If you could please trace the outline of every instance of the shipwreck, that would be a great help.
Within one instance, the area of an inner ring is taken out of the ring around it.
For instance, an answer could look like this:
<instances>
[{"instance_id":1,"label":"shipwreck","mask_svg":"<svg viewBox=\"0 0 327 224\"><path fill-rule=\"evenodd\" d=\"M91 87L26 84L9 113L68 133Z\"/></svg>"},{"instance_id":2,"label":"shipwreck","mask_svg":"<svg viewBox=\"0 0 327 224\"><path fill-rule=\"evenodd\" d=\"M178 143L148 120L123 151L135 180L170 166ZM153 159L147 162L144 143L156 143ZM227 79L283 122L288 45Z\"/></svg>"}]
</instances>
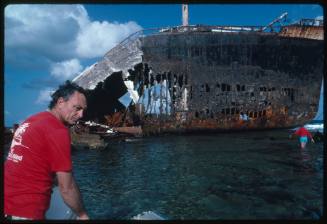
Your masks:
<instances>
[{"instance_id":1,"label":"shipwreck","mask_svg":"<svg viewBox=\"0 0 327 224\"><path fill-rule=\"evenodd\" d=\"M323 76L324 53L323 20L303 19L293 24L285 24L286 12L266 26L222 26L188 25L188 5L182 5L183 25L175 27L159 28L142 30L131 35L106 53L102 60L89 67L74 79L73 81L88 90L88 109L85 115L85 121L90 120L122 132L134 131L127 127L140 127L142 134L169 133L201 131L221 131L280 128L288 128L304 124L313 119L317 113Z\"/></svg>"}]
</instances>

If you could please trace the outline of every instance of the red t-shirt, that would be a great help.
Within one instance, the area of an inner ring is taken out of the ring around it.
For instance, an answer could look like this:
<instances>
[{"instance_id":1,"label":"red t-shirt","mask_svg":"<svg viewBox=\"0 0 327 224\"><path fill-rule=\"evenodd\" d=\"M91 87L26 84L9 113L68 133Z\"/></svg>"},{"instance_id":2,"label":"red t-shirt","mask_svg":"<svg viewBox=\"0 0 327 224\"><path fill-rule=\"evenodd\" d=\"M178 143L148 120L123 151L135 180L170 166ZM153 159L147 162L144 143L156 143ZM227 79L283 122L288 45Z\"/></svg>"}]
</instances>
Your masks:
<instances>
[{"instance_id":1,"label":"red t-shirt","mask_svg":"<svg viewBox=\"0 0 327 224\"><path fill-rule=\"evenodd\" d=\"M46 111L32 116L22 123L15 133L7 159L4 166L4 210L5 214L33 219L43 219L50 203L52 185L55 172L60 171L72 171L70 141L70 136L68 128L53 115Z\"/></svg>"},{"instance_id":2,"label":"red t-shirt","mask_svg":"<svg viewBox=\"0 0 327 224\"><path fill-rule=\"evenodd\" d=\"M297 130L296 130L295 134L301 137L305 137L306 136L310 138L312 138L312 136L309 131L305 128L303 127L301 127Z\"/></svg>"}]
</instances>

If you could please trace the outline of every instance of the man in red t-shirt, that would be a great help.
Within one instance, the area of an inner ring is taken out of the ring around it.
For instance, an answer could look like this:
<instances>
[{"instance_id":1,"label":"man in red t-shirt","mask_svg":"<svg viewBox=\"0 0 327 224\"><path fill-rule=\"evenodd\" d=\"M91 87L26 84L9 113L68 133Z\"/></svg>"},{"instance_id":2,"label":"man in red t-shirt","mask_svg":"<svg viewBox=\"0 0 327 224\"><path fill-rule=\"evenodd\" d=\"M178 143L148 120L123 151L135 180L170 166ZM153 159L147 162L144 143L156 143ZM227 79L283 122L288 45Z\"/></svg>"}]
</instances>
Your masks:
<instances>
[{"instance_id":1,"label":"man in red t-shirt","mask_svg":"<svg viewBox=\"0 0 327 224\"><path fill-rule=\"evenodd\" d=\"M51 196L51 191L54 178L57 178L60 192L65 203L75 212L79 219L89 219L84 207L79 189L72 174L72 167L70 143L71 141L68 127L74 124L83 116L83 112L87 106L84 89L75 84L68 81L63 85L61 85L57 91L52 94L52 100L49 105L49 110L33 115L24 121L15 132L7 159L4 166L4 208L5 216L10 219L31 219L36 220L45 219L45 213L49 207Z\"/></svg>"},{"instance_id":2,"label":"man in red t-shirt","mask_svg":"<svg viewBox=\"0 0 327 224\"><path fill-rule=\"evenodd\" d=\"M290 135L290 139L292 136L292 135L296 135L299 136L300 146L301 144L301 149L304 149L308 141L308 139L309 137L314 144L314 142L313 138L310 132L303 126L300 127L300 128L296 130L293 134Z\"/></svg>"}]
</instances>

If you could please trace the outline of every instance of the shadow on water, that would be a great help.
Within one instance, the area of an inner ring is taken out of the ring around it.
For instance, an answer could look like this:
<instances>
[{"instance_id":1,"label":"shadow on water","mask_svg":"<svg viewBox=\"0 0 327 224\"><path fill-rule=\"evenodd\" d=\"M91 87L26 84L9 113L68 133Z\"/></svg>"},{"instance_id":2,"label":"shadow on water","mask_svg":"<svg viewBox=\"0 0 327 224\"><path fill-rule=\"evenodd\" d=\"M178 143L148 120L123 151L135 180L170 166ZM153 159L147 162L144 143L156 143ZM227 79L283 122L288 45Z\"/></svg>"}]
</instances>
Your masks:
<instances>
[{"instance_id":1,"label":"shadow on water","mask_svg":"<svg viewBox=\"0 0 327 224\"><path fill-rule=\"evenodd\" d=\"M225 133L201 135L197 134L141 138L137 141L123 142L113 142L105 149L100 151L88 150L76 150L73 154L75 174L80 186L86 206L92 218L97 219L128 219L145 211L155 211L170 219L182 220L188 219L318 219L322 214L322 184L323 144L309 144L305 150L300 151L297 140L288 140L288 131L276 130L244 133Z\"/></svg>"}]
</instances>

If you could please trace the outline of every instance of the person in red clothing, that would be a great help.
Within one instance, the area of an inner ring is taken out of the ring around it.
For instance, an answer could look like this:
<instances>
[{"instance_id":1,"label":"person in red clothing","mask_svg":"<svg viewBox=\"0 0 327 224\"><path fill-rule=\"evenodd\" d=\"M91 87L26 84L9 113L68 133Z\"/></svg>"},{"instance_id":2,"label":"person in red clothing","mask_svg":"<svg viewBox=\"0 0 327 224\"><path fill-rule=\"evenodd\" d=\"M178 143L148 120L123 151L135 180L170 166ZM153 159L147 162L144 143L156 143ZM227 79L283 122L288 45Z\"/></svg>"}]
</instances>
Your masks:
<instances>
[{"instance_id":1,"label":"person in red clothing","mask_svg":"<svg viewBox=\"0 0 327 224\"><path fill-rule=\"evenodd\" d=\"M28 118L19 126L14 135L8 155L4 165L4 211L6 219L25 219L40 220L45 219L45 213L49 207L53 183L55 179L58 183L61 195L64 201L75 213L78 219L89 219L88 215L84 207L81 195L77 184L72 173L71 148L71 141L68 127L73 125L82 117L87 105L84 89L69 81L68 81L52 94L52 100L49 105L49 110L35 114Z\"/></svg>"},{"instance_id":2,"label":"person in red clothing","mask_svg":"<svg viewBox=\"0 0 327 224\"><path fill-rule=\"evenodd\" d=\"M300 127L300 128L296 130L293 134L290 135L290 139L293 135L295 135L299 136L300 146L301 144L301 149L304 149L305 148L308 141L308 139L309 137L314 144L314 140L310 132L303 126Z\"/></svg>"}]
</instances>

